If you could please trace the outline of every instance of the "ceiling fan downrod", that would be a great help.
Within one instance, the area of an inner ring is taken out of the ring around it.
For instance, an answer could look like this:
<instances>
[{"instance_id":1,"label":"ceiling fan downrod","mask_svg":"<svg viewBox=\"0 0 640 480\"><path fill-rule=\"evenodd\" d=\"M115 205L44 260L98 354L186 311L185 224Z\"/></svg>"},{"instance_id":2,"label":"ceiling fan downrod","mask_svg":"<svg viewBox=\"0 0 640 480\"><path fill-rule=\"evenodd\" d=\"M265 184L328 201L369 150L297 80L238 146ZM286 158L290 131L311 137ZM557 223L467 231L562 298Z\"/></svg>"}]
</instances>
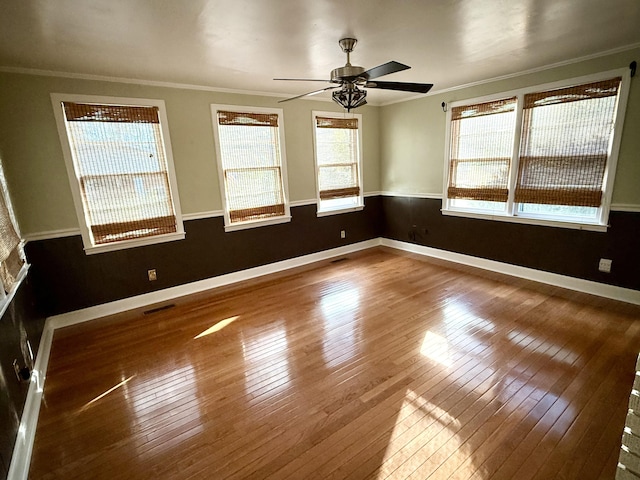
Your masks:
<instances>
[{"instance_id":1,"label":"ceiling fan downrod","mask_svg":"<svg viewBox=\"0 0 640 480\"><path fill-rule=\"evenodd\" d=\"M355 82L364 74L365 70L363 67L350 65L350 54L353 50L358 40L354 38L343 38L338 43L347 56L347 61L345 66L334 69L331 73L331 83ZM361 81L366 81L367 77L363 77Z\"/></svg>"},{"instance_id":2,"label":"ceiling fan downrod","mask_svg":"<svg viewBox=\"0 0 640 480\"><path fill-rule=\"evenodd\" d=\"M347 54L347 61L346 65L350 67L350 54L353 50L354 49L356 44L357 44L357 39L353 38L346 38L339 40L339 44L343 52Z\"/></svg>"}]
</instances>

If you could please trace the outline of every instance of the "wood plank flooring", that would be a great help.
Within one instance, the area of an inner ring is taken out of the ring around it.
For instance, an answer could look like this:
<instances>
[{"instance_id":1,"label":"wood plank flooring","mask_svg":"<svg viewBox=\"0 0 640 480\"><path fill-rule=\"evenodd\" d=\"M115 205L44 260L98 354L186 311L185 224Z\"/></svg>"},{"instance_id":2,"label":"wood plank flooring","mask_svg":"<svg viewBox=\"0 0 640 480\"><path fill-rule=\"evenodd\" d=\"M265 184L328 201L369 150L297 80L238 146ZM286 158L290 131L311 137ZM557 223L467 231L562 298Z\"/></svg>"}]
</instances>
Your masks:
<instances>
[{"instance_id":1,"label":"wood plank flooring","mask_svg":"<svg viewBox=\"0 0 640 480\"><path fill-rule=\"evenodd\" d=\"M454 479L613 479L640 340L640 308L499 276L427 261L380 248L306 268L173 302L175 307L148 313L130 312L57 331L54 338L30 472L30 479Z\"/></svg>"}]
</instances>

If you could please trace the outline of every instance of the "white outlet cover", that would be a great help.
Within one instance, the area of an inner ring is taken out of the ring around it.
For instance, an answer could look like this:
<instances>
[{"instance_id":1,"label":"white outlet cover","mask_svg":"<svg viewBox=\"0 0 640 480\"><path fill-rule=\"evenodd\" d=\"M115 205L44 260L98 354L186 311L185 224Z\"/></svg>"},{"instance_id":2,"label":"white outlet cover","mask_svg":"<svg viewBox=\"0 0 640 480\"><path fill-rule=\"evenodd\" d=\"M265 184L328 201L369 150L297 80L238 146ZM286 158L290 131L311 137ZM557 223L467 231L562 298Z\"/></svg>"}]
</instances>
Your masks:
<instances>
[{"instance_id":1,"label":"white outlet cover","mask_svg":"<svg viewBox=\"0 0 640 480\"><path fill-rule=\"evenodd\" d=\"M611 259L607 259L601 258L599 262L599 268L598 266L599 271L607 273L611 273L612 261Z\"/></svg>"}]
</instances>

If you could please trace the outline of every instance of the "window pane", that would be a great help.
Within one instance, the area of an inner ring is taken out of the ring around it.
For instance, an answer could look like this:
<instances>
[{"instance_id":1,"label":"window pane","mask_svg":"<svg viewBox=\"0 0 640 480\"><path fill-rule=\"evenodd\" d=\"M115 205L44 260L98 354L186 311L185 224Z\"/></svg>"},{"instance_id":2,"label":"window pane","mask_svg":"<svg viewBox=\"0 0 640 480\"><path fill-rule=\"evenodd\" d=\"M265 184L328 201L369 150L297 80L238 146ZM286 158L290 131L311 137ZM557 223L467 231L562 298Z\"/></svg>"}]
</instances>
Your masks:
<instances>
[{"instance_id":1,"label":"window pane","mask_svg":"<svg viewBox=\"0 0 640 480\"><path fill-rule=\"evenodd\" d=\"M116 105L83 104L64 102L69 142L73 155L75 173L78 179L85 215L94 245L123 240L176 232L177 227L168 174L168 167L162 137L157 107L120 107Z\"/></svg>"},{"instance_id":2,"label":"window pane","mask_svg":"<svg viewBox=\"0 0 640 480\"><path fill-rule=\"evenodd\" d=\"M235 223L256 220L285 215L285 198L280 143L279 118L277 113L248 113L229 110L215 110L214 117L217 123L217 135L220 152L219 161L223 172L224 190L229 223Z\"/></svg>"},{"instance_id":3,"label":"window pane","mask_svg":"<svg viewBox=\"0 0 640 480\"><path fill-rule=\"evenodd\" d=\"M329 166L323 166L319 167L319 182L321 191L352 187L358 186L357 169L355 163L353 165Z\"/></svg>"},{"instance_id":4,"label":"window pane","mask_svg":"<svg viewBox=\"0 0 640 480\"><path fill-rule=\"evenodd\" d=\"M354 207L358 206L358 196L353 196L351 197L336 198L324 200L320 199L320 210L331 210L343 208L347 208Z\"/></svg>"},{"instance_id":5,"label":"window pane","mask_svg":"<svg viewBox=\"0 0 640 480\"><path fill-rule=\"evenodd\" d=\"M339 163L353 163L357 162L357 130L349 129L325 128L316 128L316 152L318 165L325 165Z\"/></svg>"},{"instance_id":6,"label":"window pane","mask_svg":"<svg viewBox=\"0 0 640 480\"><path fill-rule=\"evenodd\" d=\"M280 168L265 168L263 169L235 169L226 171L225 176L228 205L228 209L232 211L264 206L280 204L284 203L284 197L282 193L282 186L280 172Z\"/></svg>"},{"instance_id":7,"label":"window pane","mask_svg":"<svg viewBox=\"0 0 640 480\"><path fill-rule=\"evenodd\" d=\"M515 116L515 110L508 112L466 119L459 122L455 159L496 158L511 158L512 153Z\"/></svg>"},{"instance_id":8,"label":"window pane","mask_svg":"<svg viewBox=\"0 0 640 480\"><path fill-rule=\"evenodd\" d=\"M81 178L81 184L89 210L91 225L100 225L148 219L152 218L170 216L173 212L166 200L168 188L168 180L165 172L160 173L117 175L91 176Z\"/></svg>"},{"instance_id":9,"label":"window pane","mask_svg":"<svg viewBox=\"0 0 640 480\"><path fill-rule=\"evenodd\" d=\"M491 207L504 208L501 204L507 201L508 193L508 184L515 129L515 109L516 97L507 99L467 106L457 107L452 110L448 195L449 199L463 199L474 201L489 202L481 204L483 209ZM461 206L460 202L451 202L450 206Z\"/></svg>"},{"instance_id":10,"label":"window pane","mask_svg":"<svg viewBox=\"0 0 640 480\"><path fill-rule=\"evenodd\" d=\"M68 122L68 128L72 138L78 176L140 173L147 172L162 172L167 170L163 149L156 142L158 135L158 125L147 123L74 122Z\"/></svg>"},{"instance_id":11,"label":"window pane","mask_svg":"<svg viewBox=\"0 0 640 480\"><path fill-rule=\"evenodd\" d=\"M223 169L254 167L268 167L280 165L280 157L277 127L253 126L220 125L219 130Z\"/></svg>"},{"instance_id":12,"label":"window pane","mask_svg":"<svg viewBox=\"0 0 640 480\"><path fill-rule=\"evenodd\" d=\"M460 189L475 189L497 187L506 189L510 163L510 158L483 159L460 160L453 163L455 166L455 186Z\"/></svg>"},{"instance_id":13,"label":"window pane","mask_svg":"<svg viewBox=\"0 0 640 480\"><path fill-rule=\"evenodd\" d=\"M586 207L599 207L602 200L603 181L612 139L620 78L545 92L537 92L525 95L523 121L523 129L518 178L514 200L519 203Z\"/></svg>"},{"instance_id":14,"label":"window pane","mask_svg":"<svg viewBox=\"0 0 640 480\"><path fill-rule=\"evenodd\" d=\"M617 98L613 96L537 107L532 109L531 113L530 124L523 147L522 154L526 156L572 156L577 154L604 155L608 153L611 134L613 126L614 112Z\"/></svg>"},{"instance_id":15,"label":"window pane","mask_svg":"<svg viewBox=\"0 0 640 480\"><path fill-rule=\"evenodd\" d=\"M518 206L518 212L528 214L549 216L568 217L579 217L585 219L596 219L598 214L598 208L594 207L563 206L561 205L548 205L536 204L520 203Z\"/></svg>"},{"instance_id":16,"label":"window pane","mask_svg":"<svg viewBox=\"0 0 640 480\"><path fill-rule=\"evenodd\" d=\"M328 210L352 207L360 204L362 200L359 172L359 129L360 117L346 118L334 118L330 116L317 115L314 120L315 126L315 154L317 169L317 179L319 202L319 210Z\"/></svg>"},{"instance_id":17,"label":"window pane","mask_svg":"<svg viewBox=\"0 0 640 480\"><path fill-rule=\"evenodd\" d=\"M495 212L504 212L506 209L506 202L479 201L481 200L456 199L452 199L450 203L452 207L457 208L462 208L472 210L485 210Z\"/></svg>"}]
</instances>

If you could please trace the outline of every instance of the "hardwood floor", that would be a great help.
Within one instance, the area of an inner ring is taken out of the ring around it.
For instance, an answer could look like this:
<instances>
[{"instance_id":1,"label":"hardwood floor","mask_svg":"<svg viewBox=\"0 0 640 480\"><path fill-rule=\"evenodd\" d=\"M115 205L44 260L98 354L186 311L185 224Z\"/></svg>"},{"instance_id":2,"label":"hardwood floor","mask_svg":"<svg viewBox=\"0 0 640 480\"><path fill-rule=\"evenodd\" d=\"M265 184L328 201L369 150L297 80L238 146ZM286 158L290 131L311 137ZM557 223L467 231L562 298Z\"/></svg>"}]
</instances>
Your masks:
<instances>
[{"instance_id":1,"label":"hardwood floor","mask_svg":"<svg viewBox=\"0 0 640 480\"><path fill-rule=\"evenodd\" d=\"M636 359L640 346L640 308L574 293L426 261L380 248L337 261L174 302L174 307L147 313L131 312L60 330L55 333L30 471L30 479L434 479L613 479Z\"/></svg>"}]
</instances>

